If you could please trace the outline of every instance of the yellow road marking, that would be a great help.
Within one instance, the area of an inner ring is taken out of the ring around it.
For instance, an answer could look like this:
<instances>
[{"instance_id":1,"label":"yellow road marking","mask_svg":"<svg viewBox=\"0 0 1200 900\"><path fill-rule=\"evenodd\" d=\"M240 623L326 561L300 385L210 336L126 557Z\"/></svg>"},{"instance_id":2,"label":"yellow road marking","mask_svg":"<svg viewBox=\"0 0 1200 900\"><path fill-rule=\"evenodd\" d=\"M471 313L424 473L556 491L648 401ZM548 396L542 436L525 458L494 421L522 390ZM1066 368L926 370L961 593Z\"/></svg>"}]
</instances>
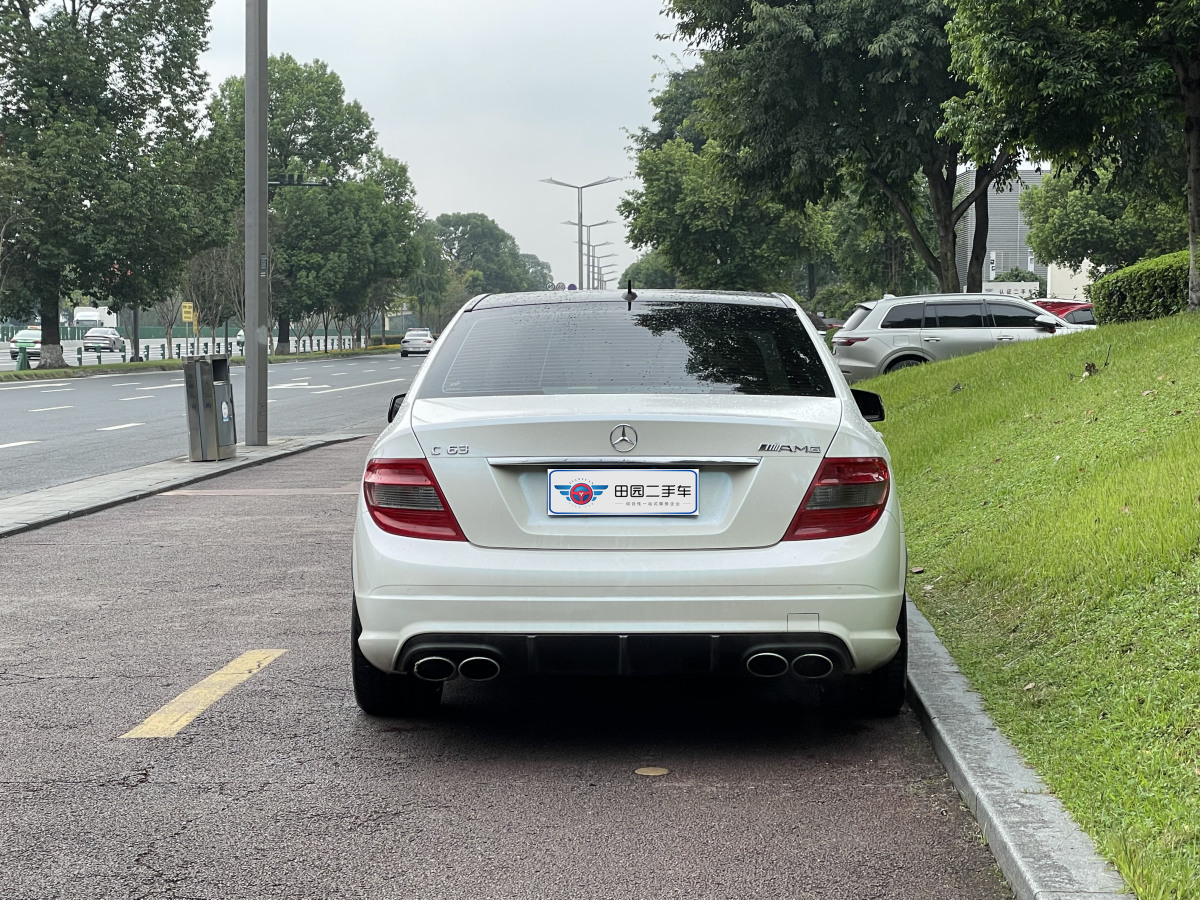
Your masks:
<instances>
[{"instance_id":1,"label":"yellow road marking","mask_svg":"<svg viewBox=\"0 0 1200 900\"><path fill-rule=\"evenodd\" d=\"M154 713L139 725L122 736L122 738L146 738L173 737L177 734L220 698L288 651L279 649L263 649L245 653L183 693Z\"/></svg>"}]
</instances>

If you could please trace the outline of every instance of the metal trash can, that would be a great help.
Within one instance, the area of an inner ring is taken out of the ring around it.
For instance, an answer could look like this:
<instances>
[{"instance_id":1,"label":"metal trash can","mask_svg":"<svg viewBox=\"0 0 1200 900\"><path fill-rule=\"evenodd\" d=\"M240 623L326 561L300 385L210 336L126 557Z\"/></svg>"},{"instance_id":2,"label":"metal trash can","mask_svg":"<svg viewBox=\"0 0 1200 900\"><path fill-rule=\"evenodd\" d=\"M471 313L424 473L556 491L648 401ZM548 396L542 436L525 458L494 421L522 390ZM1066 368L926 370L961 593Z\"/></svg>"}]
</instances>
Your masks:
<instances>
[{"instance_id":1,"label":"metal trash can","mask_svg":"<svg viewBox=\"0 0 1200 900\"><path fill-rule=\"evenodd\" d=\"M237 433L232 384L229 375L229 361L227 356L189 357L184 360L185 389L189 430L189 461L211 461L227 459L236 455Z\"/></svg>"}]
</instances>

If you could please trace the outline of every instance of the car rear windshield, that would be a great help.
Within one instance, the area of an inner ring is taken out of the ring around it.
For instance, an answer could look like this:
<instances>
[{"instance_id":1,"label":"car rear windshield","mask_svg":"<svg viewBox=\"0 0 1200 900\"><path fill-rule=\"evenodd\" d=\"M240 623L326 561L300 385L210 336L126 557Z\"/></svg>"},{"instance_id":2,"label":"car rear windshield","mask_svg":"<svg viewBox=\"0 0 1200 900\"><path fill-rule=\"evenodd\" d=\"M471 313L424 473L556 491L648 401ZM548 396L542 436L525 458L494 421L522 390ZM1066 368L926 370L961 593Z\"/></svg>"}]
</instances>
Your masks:
<instances>
[{"instance_id":1,"label":"car rear windshield","mask_svg":"<svg viewBox=\"0 0 1200 900\"><path fill-rule=\"evenodd\" d=\"M635 302L630 309L625 302L571 302L478 309L464 314L443 338L420 389L421 397L440 397L580 393L688 393L705 394L728 393L833 397L834 391L829 376L795 309L715 302Z\"/></svg>"},{"instance_id":2,"label":"car rear windshield","mask_svg":"<svg viewBox=\"0 0 1200 900\"><path fill-rule=\"evenodd\" d=\"M853 331L868 316L874 307L873 306L859 305L853 312L842 327L841 331Z\"/></svg>"}]
</instances>

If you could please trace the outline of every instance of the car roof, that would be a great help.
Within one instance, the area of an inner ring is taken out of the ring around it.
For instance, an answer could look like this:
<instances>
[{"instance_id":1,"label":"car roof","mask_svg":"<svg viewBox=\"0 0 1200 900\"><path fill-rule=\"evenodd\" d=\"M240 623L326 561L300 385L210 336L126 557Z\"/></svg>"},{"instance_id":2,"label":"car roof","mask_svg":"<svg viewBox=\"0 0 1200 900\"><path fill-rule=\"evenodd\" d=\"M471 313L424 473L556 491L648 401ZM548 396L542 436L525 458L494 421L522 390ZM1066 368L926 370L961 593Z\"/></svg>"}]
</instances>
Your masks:
<instances>
[{"instance_id":1,"label":"car roof","mask_svg":"<svg viewBox=\"0 0 1200 900\"><path fill-rule=\"evenodd\" d=\"M976 301L982 300L999 301L1019 301L1027 303L1033 303L1031 299L1011 294L978 292L976 293L955 293L927 294L885 297L877 301L870 301L871 304L882 304L893 305L898 303L917 302ZM862 306L868 306L868 303L863 303Z\"/></svg>"},{"instance_id":2,"label":"car roof","mask_svg":"<svg viewBox=\"0 0 1200 900\"><path fill-rule=\"evenodd\" d=\"M467 305L468 310L535 305L555 305L585 302L600 302L625 303L624 291L604 290L536 291L516 293L481 295ZM643 302L715 302L746 305L785 307L791 306L793 302L780 295L761 293L706 290L647 289L635 292L637 300Z\"/></svg>"}]
</instances>

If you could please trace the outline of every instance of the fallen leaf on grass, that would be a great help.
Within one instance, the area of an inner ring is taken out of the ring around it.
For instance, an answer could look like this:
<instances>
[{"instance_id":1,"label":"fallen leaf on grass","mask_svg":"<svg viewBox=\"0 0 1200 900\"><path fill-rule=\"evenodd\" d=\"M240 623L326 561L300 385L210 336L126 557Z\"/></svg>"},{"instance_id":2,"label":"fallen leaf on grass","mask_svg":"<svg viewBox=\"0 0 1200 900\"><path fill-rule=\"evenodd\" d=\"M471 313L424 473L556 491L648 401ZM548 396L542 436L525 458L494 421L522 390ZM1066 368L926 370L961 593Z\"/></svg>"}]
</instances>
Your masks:
<instances>
[{"instance_id":1,"label":"fallen leaf on grass","mask_svg":"<svg viewBox=\"0 0 1200 900\"><path fill-rule=\"evenodd\" d=\"M934 590L934 586L931 584L927 584L922 587L923 592L931 592Z\"/></svg>"},{"instance_id":2,"label":"fallen leaf on grass","mask_svg":"<svg viewBox=\"0 0 1200 900\"><path fill-rule=\"evenodd\" d=\"M1033 689L1035 687L1035 683L1033 682L1029 682L1031 683L1026 684L1024 688L1025 691L1029 691Z\"/></svg>"},{"instance_id":3,"label":"fallen leaf on grass","mask_svg":"<svg viewBox=\"0 0 1200 900\"><path fill-rule=\"evenodd\" d=\"M1057 455L1054 457L1054 461L1058 462L1061 458L1061 455Z\"/></svg>"},{"instance_id":4,"label":"fallen leaf on grass","mask_svg":"<svg viewBox=\"0 0 1200 900\"><path fill-rule=\"evenodd\" d=\"M1157 392L1154 390L1147 390L1142 392L1142 396L1154 396Z\"/></svg>"},{"instance_id":5,"label":"fallen leaf on grass","mask_svg":"<svg viewBox=\"0 0 1200 900\"><path fill-rule=\"evenodd\" d=\"M1127 515L1131 515L1131 509L1128 505L1121 508L1121 512Z\"/></svg>"},{"instance_id":6,"label":"fallen leaf on grass","mask_svg":"<svg viewBox=\"0 0 1200 900\"><path fill-rule=\"evenodd\" d=\"M1182 410L1176 410L1171 414L1177 416L1182 414Z\"/></svg>"},{"instance_id":7,"label":"fallen leaf on grass","mask_svg":"<svg viewBox=\"0 0 1200 900\"><path fill-rule=\"evenodd\" d=\"M910 569L912 574L921 574L925 572L924 567L920 566L915 566Z\"/></svg>"}]
</instances>

